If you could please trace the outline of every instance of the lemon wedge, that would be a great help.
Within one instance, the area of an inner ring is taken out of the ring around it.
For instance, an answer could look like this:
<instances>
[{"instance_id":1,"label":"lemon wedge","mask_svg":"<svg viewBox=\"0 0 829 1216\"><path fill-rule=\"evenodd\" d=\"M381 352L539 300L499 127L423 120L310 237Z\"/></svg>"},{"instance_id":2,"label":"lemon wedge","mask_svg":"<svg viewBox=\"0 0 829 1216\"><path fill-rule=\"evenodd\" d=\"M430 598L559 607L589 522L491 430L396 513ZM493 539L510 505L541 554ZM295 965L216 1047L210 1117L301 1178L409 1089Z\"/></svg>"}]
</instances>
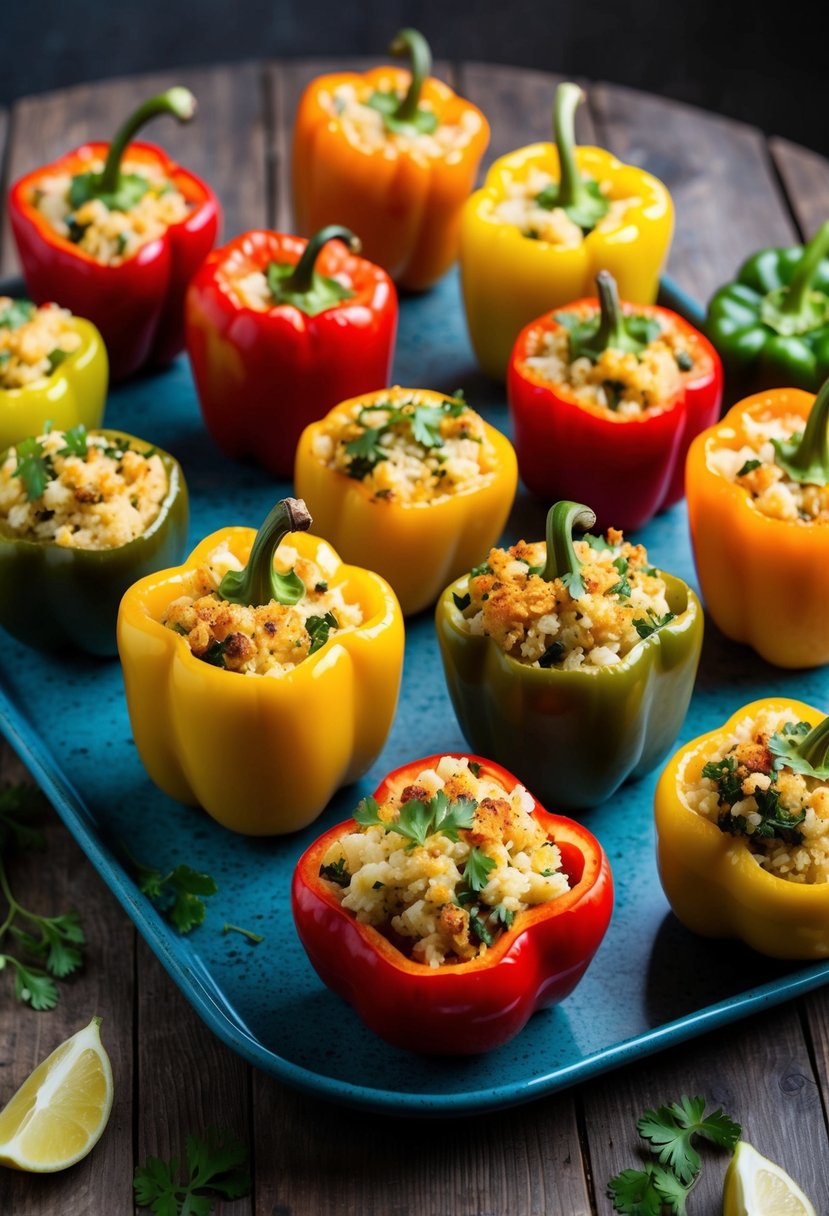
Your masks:
<instances>
[{"instance_id":1,"label":"lemon wedge","mask_svg":"<svg viewBox=\"0 0 829 1216\"><path fill-rule=\"evenodd\" d=\"M764 1157L749 1143L739 1140L725 1176L723 1196L723 1216L816 1216L815 1208L795 1182L781 1167Z\"/></svg>"},{"instance_id":2,"label":"lemon wedge","mask_svg":"<svg viewBox=\"0 0 829 1216\"><path fill-rule=\"evenodd\" d=\"M55 1172L72 1165L88 1154L103 1133L110 1115L113 1099L113 1082L110 1061L100 1039L100 1017L94 1017L88 1025L61 1044L34 1070L0 1113L0 1164L30 1172Z\"/></svg>"}]
</instances>

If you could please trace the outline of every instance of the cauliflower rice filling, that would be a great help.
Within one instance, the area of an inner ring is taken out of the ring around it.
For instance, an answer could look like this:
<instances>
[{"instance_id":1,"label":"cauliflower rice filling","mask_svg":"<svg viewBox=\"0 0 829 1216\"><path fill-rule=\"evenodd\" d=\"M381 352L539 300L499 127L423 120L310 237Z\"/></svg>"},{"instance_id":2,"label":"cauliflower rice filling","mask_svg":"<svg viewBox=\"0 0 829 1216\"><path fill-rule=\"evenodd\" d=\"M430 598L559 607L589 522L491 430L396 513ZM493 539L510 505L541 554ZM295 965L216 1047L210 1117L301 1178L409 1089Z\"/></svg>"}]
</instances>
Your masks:
<instances>
[{"instance_id":1,"label":"cauliflower rice filling","mask_svg":"<svg viewBox=\"0 0 829 1216\"><path fill-rule=\"evenodd\" d=\"M773 416L761 413L757 415L744 414L742 418L742 445L736 448L725 446L709 449L707 459L709 468L746 490L758 511L774 519L807 522L829 522L829 487L794 481L777 463L773 440L785 441L803 433L805 423L800 415Z\"/></svg>"},{"instance_id":2,"label":"cauliflower rice filling","mask_svg":"<svg viewBox=\"0 0 829 1216\"><path fill-rule=\"evenodd\" d=\"M582 244L585 234L580 226L571 219L561 207L544 205L544 193L549 187L558 185L557 178L533 166L524 179L510 182L506 188L506 196L495 205L491 217L496 221L516 227L524 237L563 247L577 247ZM610 199L608 211L596 225L594 231L609 231L621 226L629 209L640 204L640 198L632 197L621 199ZM598 186L604 194L607 190L604 182Z\"/></svg>"},{"instance_id":3,"label":"cauliflower rice filling","mask_svg":"<svg viewBox=\"0 0 829 1216\"><path fill-rule=\"evenodd\" d=\"M474 110L465 109L458 123L441 123L437 121L433 131L414 134L390 131L385 125L382 110L369 104L372 96L371 92L352 83L343 83L330 92L321 93L320 102L338 124L349 144L369 153L384 149L387 156L404 153L423 160L443 159L448 164L459 162L467 146L480 129L480 118ZM429 102L421 101L420 108L429 109Z\"/></svg>"},{"instance_id":4,"label":"cauliflower rice filling","mask_svg":"<svg viewBox=\"0 0 829 1216\"><path fill-rule=\"evenodd\" d=\"M37 307L29 300L16 300L0 295L0 389L13 389L23 387L50 375L62 361L81 346L81 336L70 324L72 313L53 304Z\"/></svg>"},{"instance_id":5,"label":"cauliflower rice filling","mask_svg":"<svg viewBox=\"0 0 829 1216\"><path fill-rule=\"evenodd\" d=\"M118 265L147 243L162 236L170 226L186 219L190 208L186 198L159 169L144 162L127 161L122 166L122 175L132 175L146 181L146 191L128 211L110 209L102 199L93 197L74 209L70 199L72 177L67 173L47 175L40 179L33 199L34 205L47 219L56 233L75 244L101 264ZM87 172L102 172L103 161L89 161Z\"/></svg>"},{"instance_id":6,"label":"cauliflower rice filling","mask_svg":"<svg viewBox=\"0 0 829 1216\"><path fill-rule=\"evenodd\" d=\"M570 889L569 877L561 868L561 852L533 816L534 800L520 784L509 793L466 758L444 756L433 769L425 769L405 788L392 792L380 806L373 798L363 799L355 812L356 828L331 844L323 857L320 873L342 904L361 922L376 927L413 960L435 967L459 963L481 956L525 909L554 900Z\"/></svg>"},{"instance_id":7,"label":"cauliflower rice filling","mask_svg":"<svg viewBox=\"0 0 829 1216\"><path fill-rule=\"evenodd\" d=\"M194 656L214 666L248 675L278 677L290 671L343 630L359 626L364 618L360 604L347 602L342 586L328 584L336 569L300 556L295 548L285 542L277 548L274 565L279 573L295 572L305 586L304 596L296 605L285 605L272 600L266 605L251 606L229 603L218 596L219 583L228 571L239 571L244 567L225 544L212 553L207 564L188 574L183 583L184 594L169 603L161 623L183 636Z\"/></svg>"},{"instance_id":8,"label":"cauliflower rice filling","mask_svg":"<svg viewBox=\"0 0 829 1216\"><path fill-rule=\"evenodd\" d=\"M82 425L65 432L55 431L25 440L10 449L0 469L0 518L16 536L69 548L100 550L119 548L145 533L158 515L169 488L168 474L159 455L151 448L142 452L129 446L129 441L85 431Z\"/></svg>"},{"instance_id":9,"label":"cauliflower rice filling","mask_svg":"<svg viewBox=\"0 0 829 1216\"><path fill-rule=\"evenodd\" d=\"M715 823L723 832L746 838L752 858L766 871L788 881L803 884L829 882L829 787L825 779L799 773L786 764L785 745L798 742L812 727L799 722L794 712L765 710L755 719L747 718L740 722L731 738L711 754L697 783L684 785L683 798L691 810Z\"/></svg>"},{"instance_id":10,"label":"cauliflower rice filling","mask_svg":"<svg viewBox=\"0 0 829 1216\"><path fill-rule=\"evenodd\" d=\"M657 570L649 565L645 547L625 542L621 531L609 528L606 538L589 536L573 543L580 562L584 594L575 596L559 577L548 582L541 576L546 559L546 542L519 542L508 549L492 549L486 563L470 572L465 594L455 594L455 617L471 635L491 638L509 657L529 666L566 670L603 668L619 664L639 642L675 618L666 600L667 586Z\"/></svg>"},{"instance_id":11,"label":"cauliflower rice filling","mask_svg":"<svg viewBox=\"0 0 829 1216\"><path fill-rule=\"evenodd\" d=\"M455 494L480 488L492 478L497 468L496 451L487 438L484 420L458 395L435 404L433 398L416 392L400 397L365 405L358 403L347 412L339 411L323 420L313 442L313 454L320 463L364 484L375 499L410 504L439 502Z\"/></svg>"}]
</instances>

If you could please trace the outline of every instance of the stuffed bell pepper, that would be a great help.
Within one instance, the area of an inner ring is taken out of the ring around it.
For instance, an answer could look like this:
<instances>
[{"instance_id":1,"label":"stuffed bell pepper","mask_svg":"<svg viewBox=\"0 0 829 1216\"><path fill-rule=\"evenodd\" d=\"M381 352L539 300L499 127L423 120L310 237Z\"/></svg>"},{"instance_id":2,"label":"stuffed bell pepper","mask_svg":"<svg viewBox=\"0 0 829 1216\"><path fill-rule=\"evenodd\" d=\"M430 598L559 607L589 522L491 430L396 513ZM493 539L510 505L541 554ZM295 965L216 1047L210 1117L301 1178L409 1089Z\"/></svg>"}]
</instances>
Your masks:
<instances>
[{"instance_id":1,"label":"stuffed bell pepper","mask_svg":"<svg viewBox=\"0 0 829 1216\"><path fill-rule=\"evenodd\" d=\"M460 210L475 182L478 166L489 139L489 127L482 113L430 74L431 56L426 40L415 30L404 28L390 45L393 55L411 57L411 72L392 66L377 67L363 74L339 73L320 76L305 89L295 119L293 154L294 217L299 231L309 235L327 224L342 223L360 234L366 257L383 267L401 287L424 291L446 272L457 256Z\"/></svg>"},{"instance_id":2,"label":"stuffed bell pepper","mask_svg":"<svg viewBox=\"0 0 829 1216\"><path fill-rule=\"evenodd\" d=\"M307 501L321 531L348 560L357 560L359 553L370 553L372 566L391 583L407 616L433 604L446 582L485 556L502 532L513 502L517 483L517 458L508 440L473 411L460 394L450 397L428 390L396 387L345 401L321 421L305 429L297 451L295 481L297 492Z\"/></svg>"},{"instance_id":3,"label":"stuffed bell pepper","mask_svg":"<svg viewBox=\"0 0 829 1216\"><path fill-rule=\"evenodd\" d=\"M447 684L459 725L471 747L518 771L539 797L567 809L589 807L605 801L627 778L645 775L663 758L679 733L691 695L701 649L703 619L698 599L684 582L651 566L644 546L627 543L618 529L573 541L573 527L592 528L596 515L584 505L561 501L548 513L546 544L521 542L506 549L492 549L486 561L448 587L437 605L436 625Z\"/></svg>"},{"instance_id":4,"label":"stuffed bell pepper","mask_svg":"<svg viewBox=\"0 0 829 1216\"><path fill-rule=\"evenodd\" d=\"M721 355L732 390L744 393L781 386L792 386L815 392L829 374L829 219L806 246L764 249L751 256L741 267L735 281L720 288L709 301L706 325L708 334Z\"/></svg>"},{"instance_id":5,"label":"stuffed bell pepper","mask_svg":"<svg viewBox=\"0 0 829 1216\"><path fill-rule=\"evenodd\" d=\"M50 429L21 441L0 456L0 624L21 641L40 649L61 650L69 645L102 657L116 654L115 626L121 597L133 581L182 557L188 528L188 496L181 468L173 457L138 438L109 430L88 431L82 424L64 430Z\"/></svg>"},{"instance_id":6,"label":"stuffed bell pepper","mask_svg":"<svg viewBox=\"0 0 829 1216\"><path fill-rule=\"evenodd\" d=\"M350 231L336 225L322 229L309 240L267 231L250 231L210 255L193 280L186 298L187 346L204 419L213 439L228 456L254 458L275 476L286 477L292 474L297 444L303 428L346 398L389 383L397 321L397 293L385 271L352 253L360 244Z\"/></svg>"},{"instance_id":7,"label":"stuffed bell pepper","mask_svg":"<svg viewBox=\"0 0 829 1216\"><path fill-rule=\"evenodd\" d=\"M469 198L462 214L460 259L464 302L471 340L481 367L490 375L503 381L513 344L523 328L545 312L588 295L599 269L613 273L623 298L637 304L652 304L656 299L660 271L666 259L673 229L673 203L664 185L645 171L623 164L604 149L575 146L575 110L585 94L572 82L558 86L554 111L555 144L540 143L521 148L493 162L483 187Z\"/></svg>"},{"instance_id":8,"label":"stuffed bell pepper","mask_svg":"<svg viewBox=\"0 0 829 1216\"><path fill-rule=\"evenodd\" d=\"M343 564L328 543L307 533L310 518L303 502L288 498L275 506L258 531L237 527L220 530L205 538L183 565L140 580L124 595L118 621L118 640L130 719L138 752L152 780L168 795L184 803L201 805L219 823L245 835L275 835L294 831L312 822L340 786L354 781L372 764L384 743L394 715L402 669L404 633L400 609L390 587L373 572Z\"/></svg>"},{"instance_id":9,"label":"stuffed bell pepper","mask_svg":"<svg viewBox=\"0 0 829 1216\"><path fill-rule=\"evenodd\" d=\"M546 498L588 498L601 524L635 530L683 496L686 456L693 437L718 419L722 393L722 372L719 358L708 340L678 315L662 307L620 304L616 283L609 271L597 274L598 299L580 300L530 323L518 337L508 367L508 395L521 477L530 490Z\"/></svg>"},{"instance_id":10,"label":"stuffed bell pepper","mask_svg":"<svg viewBox=\"0 0 829 1216\"><path fill-rule=\"evenodd\" d=\"M111 143L90 143L24 176L13 185L9 198L9 215L29 293L37 303L52 300L95 323L106 341L113 379L123 379L145 366L167 364L184 346L183 301L189 280L216 241L220 214L217 197L201 179L172 162L157 145L130 142L138 129L157 114L170 114L185 122L195 114L195 98L185 88L175 87L143 104L126 120Z\"/></svg>"},{"instance_id":11,"label":"stuffed bell pepper","mask_svg":"<svg viewBox=\"0 0 829 1216\"><path fill-rule=\"evenodd\" d=\"M819 666L829 661L829 380L815 397L799 389L778 389L752 396L734 406L719 425L704 432L692 443L687 468L687 494L691 537L699 581L707 612L727 637L749 645L769 662L788 668Z\"/></svg>"},{"instance_id":12,"label":"stuffed bell pepper","mask_svg":"<svg viewBox=\"0 0 829 1216\"><path fill-rule=\"evenodd\" d=\"M352 1005L370 1030L402 1049L461 1056L491 1050L517 1035L535 1011L558 1003L572 991L596 952L611 918L613 895L610 865L596 838L572 820L546 812L514 776L488 760L462 755L437 755L407 764L386 777L373 796L362 799L351 819L327 831L300 858L293 881L292 900L297 932L321 980Z\"/></svg>"},{"instance_id":13,"label":"stuffed bell pepper","mask_svg":"<svg viewBox=\"0 0 829 1216\"><path fill-rule=\"evenodd\" d=\"M57 429L68 430L79 425L92 429L99 426L103 417L108 381L108 365L106 351L100 334L92 324L54 305L35 306L31 301L0 296L0 451L20 440L41 432L48 421Z\"/></svg>"},{"instance_id":14,"label":"stuffed bell pepper","mask_svg":"<svg viewBox=\"0 0 829 1216\"><path fill-rule=\"evenodd\" d=\"M655 804L659 873L665 893L677 917L692 931L708 937L739 939L763 954L782 959L818 960L829 955L829 718L806 704L786 699L759 700L738 710L722 727L688 743L673 757L659 780Z\"/></svg>"}]
</instances>

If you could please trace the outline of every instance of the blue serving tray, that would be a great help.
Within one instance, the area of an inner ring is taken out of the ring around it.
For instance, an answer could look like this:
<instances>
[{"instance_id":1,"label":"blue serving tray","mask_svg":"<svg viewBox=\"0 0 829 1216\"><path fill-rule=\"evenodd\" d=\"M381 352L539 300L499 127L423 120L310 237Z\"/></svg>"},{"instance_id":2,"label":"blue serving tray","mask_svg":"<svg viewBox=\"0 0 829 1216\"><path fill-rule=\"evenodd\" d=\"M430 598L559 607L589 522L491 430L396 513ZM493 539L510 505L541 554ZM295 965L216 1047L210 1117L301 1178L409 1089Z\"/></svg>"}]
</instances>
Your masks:
<instances>
[{"instance_id":1,"label":"blue serving tray","mask_svg":"<svg viewBox=\"0 0 829 1216\"><path fill-rule=\"evenodd\" d=\"M808 966L774 963L733 944L710 942L687 933L670 913L656 874L651 807L656 775L624 787L608 804L582 816L608 851L616 882L616 909L606 939L580 986L560 1007L537 1014L513 1042L484 1057L433 1060L389 1047L365 1029L353 1011L319 982L298 942L290 913L289 888L294 862L316 834L349 814L386 772L417 757L465 748L445 690L431 611L407 622L406 658L399 712L383 754L363 780L340 792L317 822L301 834L270 840L245 839L223 830L201 811L177 805L147 779L131 738L119 663L76 656L46 657L5 638L0 660L0 726L162 963L213 1032L252 1064L305 1091L358 1107L404 1114L440 1115L482 1111L528 1101L823 984L829 977L829 962ZM275 483L259 469L229 462L215 448L204 430L187 361L112 392L105 424L142 436L175 454L185 467L192 502L191 543L225 524L257 525L288 485ZM395 377L400 384L465 390L470 402L500 429L509 430L503 390L477 372L464 325L456 273L427 295L403 299ZM828 671L782 672L727 641L709 624L695 695L678 744L721 724L737 707L760 696L785 693L822 707L829 698ZM181 938L136 889L125 850L162 869L183 861L214 876L219 886L202 927ZM655 564L695 583L683 503L658 518L639 534ZM545 505L520 491L505 536L510 541L543 537ZM699 324L700 307L668 282L662 300ZM259 948L220 929L227 919L266 935ZM620 497L624 495L625 470L619 469Z\"/></svg>"}]
</instances>

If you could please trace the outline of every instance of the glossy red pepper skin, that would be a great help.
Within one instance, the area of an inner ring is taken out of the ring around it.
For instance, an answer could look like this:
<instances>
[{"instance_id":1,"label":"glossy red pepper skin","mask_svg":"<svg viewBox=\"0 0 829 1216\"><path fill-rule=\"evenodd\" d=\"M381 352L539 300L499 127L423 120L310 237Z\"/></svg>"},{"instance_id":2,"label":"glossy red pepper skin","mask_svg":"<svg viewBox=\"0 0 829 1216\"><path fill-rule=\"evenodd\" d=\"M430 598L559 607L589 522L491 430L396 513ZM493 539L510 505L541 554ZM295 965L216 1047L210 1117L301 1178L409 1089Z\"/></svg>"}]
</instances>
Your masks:
<instances>
[{"instance_id":1,"label":"glossy red pepper skin","mask_svg":"<svg viewBox=\"0 0 829 1216\"><path fill-rule=\"evenodd\" d=\"M710 342L679 315L659 306L623 305L625 313L656 317L689 337L701 366L684 375L684 389L658 412L627 417L575 400L564 385L552 385L525 363L541 335L562 328L552 312L526 326L515 343L508 370L508 396L521 477L531 491L549 500L568 499L590 503L601 529L611 526L633 531L684 496L684 470L688 449L694 437L717 420L722 396L723 375L720 359ZM583 299L556 311L588 315L598 310L597 299Z\"/></svg>"},{"instance_id":2,"label":"glossy red pepper skin","mask_svg":"<svg viewBox=\"0 0 829 1216\"><path fill-rule=\"evenodd\" d=\"M312 316L291 304L276 304L265 312L247 307L236 294L231 283L238 276L265 269L269 262L296 265L308 243L304 238L254 229L213 252L193 279L186 301L187 345L205 424L215 442L229 457L254 459L275 476L292 476L297 442L306 425L320 418L341 401L389 385L398 315L397 294L391 279L382 268L349 252L341 241L330 241L321 250L316 262L317 273L349 283L355 295Z\"/></svg>"},{"instance_id":3,"label":"glossy red pepper skin","mask_svg":"<svg viewBox=\"0 0 829 1216\"><path fill-rule=\"evenodd\" d=\"M568 818L547 813L536 801L533 813L561 849L562 865L573 885L567 895L521 912L483 956L464 963L433 968L410 960L374 927L361 923L341 905L319 872L321 860L333 840L354 828L353 819L331 828L307 849L297 864L292 885L292 905L297 931L313 966L324 983L352 1005L367 1027L395 1046L424 1053L454 1055L477 1054L505 1044L521 1030L534 1012L560 1002L574 989L595 954L609 924L613 902L613 884L608 858L591 832ZM386 777L374 794L379 803L439 761L443 753L407 764ZM508 792L519 783L516 777L491 761L469 755L481 766L481 774L491 776Z\"/></svg>"},{"instance_id":4,"label":"glossy red pepper skin","mask_svg":"<svg viewBox=\"0 0 829 1216\"><path fill-rule=\"evenodd\" d=\"M55 231L34 205L34 192L43 177L66 173L73 175L88 171L90 162L105 159L109 144L92 142L73 151L51 164L28 173L14 184L9 194L9 215L29 295L38 303L53 301L92 321L103 335L109 356L112 379L123 379L146 367L168 364L184 347L184 298L188 282L216 242L221 214L217 197L201 179L171 161L162 149L151 143L131 142L125 156L130 162L141 161L161 170L192 206L185 220L169 226L161 237L146 244L118 265L104 265Z\"/></svg>"}]
</instances>

